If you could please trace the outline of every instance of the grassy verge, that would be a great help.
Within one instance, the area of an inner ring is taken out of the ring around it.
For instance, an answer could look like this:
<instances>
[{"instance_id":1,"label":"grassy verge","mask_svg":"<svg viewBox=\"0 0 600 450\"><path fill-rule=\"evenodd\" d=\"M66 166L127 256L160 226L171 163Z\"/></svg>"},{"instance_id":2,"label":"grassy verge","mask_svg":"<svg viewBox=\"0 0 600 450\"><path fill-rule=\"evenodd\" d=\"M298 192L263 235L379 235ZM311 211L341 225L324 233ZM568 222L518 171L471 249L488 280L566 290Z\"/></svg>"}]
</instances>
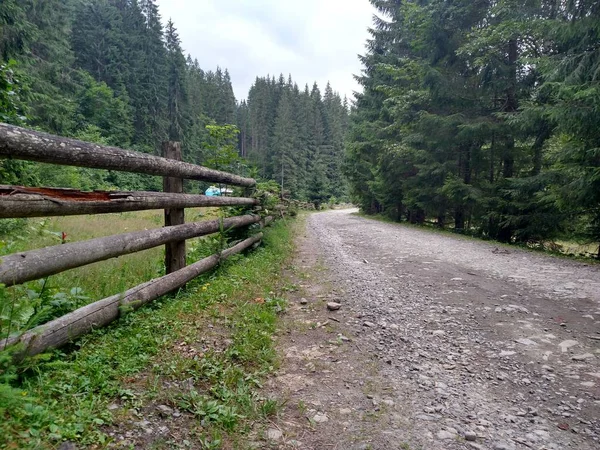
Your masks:
<instances>
[{"instance_id":1,"label":"grassy verge","mask_svg":"<svg viewBox=\"0 0 600 450\"><path fill-rule=\"evenodd\" d=\"M266 231L265 245L246 257L237 257L227 262L216 272L193 281L179 295L160 299L151 306L125 316L112 326L95 332L77 341L73 348L42 356L30 361L16 373L9 371L6 361L0 363L0 448L52 448L67 440L98 448L105 446L155 448L193 447L210 448L241 448L256 420L265 420L278 409L275 401L262 398L256 393L261 379L275 368L276 356L272 342L277 315L285 306L285 300L276 293L280 287L279 271L291 252L291 231L281 222ZM174 411L173 417L162 417L157 411L157 406Z\"/></svg>"},{"instance_id":2,"label":"grassy verge","mask_svg":"<svg viewBox=\"0 0 600 450\"><path fill-rule=\"evenodd\" d=\"M383 215L369 215L362 212L359 212L354 214L367 219L408 227L437 234L451 235L456 238L468 240L489 242L499 247L510 248L516 248L527 251L535 252L539 252L569 259L574 259L590 263L600 263L595 257L598 252L598 246L594 244L580 244L568 241L558 241L554 243L546 243L555 245L540 245L514 244L502 243L494 240L462 233L459 233L447 228L442 229L435 226L426 224L422 225L396 221Z\"/></svg>"}]
</instances>

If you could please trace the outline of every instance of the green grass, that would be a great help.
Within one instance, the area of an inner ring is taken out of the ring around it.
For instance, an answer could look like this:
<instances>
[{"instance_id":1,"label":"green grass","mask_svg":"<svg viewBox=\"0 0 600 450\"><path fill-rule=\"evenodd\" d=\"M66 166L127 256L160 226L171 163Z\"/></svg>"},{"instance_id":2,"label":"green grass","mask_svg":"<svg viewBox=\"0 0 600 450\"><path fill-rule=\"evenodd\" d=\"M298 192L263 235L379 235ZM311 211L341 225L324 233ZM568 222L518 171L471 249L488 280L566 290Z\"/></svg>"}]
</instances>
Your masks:
<instances>
[{"instance_id":1,"label":"green grass","mask_svg":"<svg viewBox=\"0 0 600 450\"><path fill-rule=\"evenodd\" d=\"M265 232L265 245L246 257L235 257L211 275L206 275L189 283L185 291L175 296L161 298L150 306L128 314L109 327L94 332L80 339L69 349L38 356L14 373L6 360L0 362L0 448L54 448L65 440L104 446L111 442L107 433L112 424L127 423L153 404L164 404L182 409L189 421L187 433L191 442L203 442L205 448L240 447L255 421L265 420L278 411L277 401L260 397L258 390L262 379L276 368L277 361L272 339L278 315L285 307L285 301L278 293L280 268L291 253L291 230L281 221ZM155 443L155 448L171 448L177 444L167 440ZM192 380L193 388L172 388L184 380ZM112 412L106 407L117 403L120 407Z\"/></svg>"},{"instance_id":2,"label":"green grass","mask_svg":"<svg viewBox=\"0 0 600 450\"><path fill-rule=\"evenodd\" d=\"M60 245L62 232L66 234L68 242L76 242L120 233L124 233L162 227L164 223L163 211L141 211L115 214L59 217L27 220L19 232L14 233L0 245L0 255L25 251L55 245ZM50 285L66 288L79 287L86 296L96 300L125 290L160 275L164 269L163 255L165 250L162 246L152 249L99 262L51 276L49 280ZM194 208L186 210L186 222L216 219L219 211L214 208ZM195 240L190 240L187 245L194 245Z\"/></svg>"},{"instance_id":3,"label":"green grass","mask_svg":"<svg viewBox=\"0 0 600 450\"><path fill-rule=\"evenodd\" d=\"M21 332L97 300L123 292L130 288L164 274L164 246L99 262L64 272L39 280L6 289L0 287L0 337L5 337L10 333ZM39 219L0 221L0 230L5 231L7 224L12 224L12 232L4 235L0 242L0 256L49 246L60 245L65 235L67 242L81 241L118 233L124 233L162 227L164 220L162 211L142 211L128 213L86 216L76 216ZM215 208L195 208L186 210L187 222L215 219L220 211ZM200 244L201 241L208 243L209 238L190 239L187 244L190 257L198 256L193 248L213 246Z\"/></svg>"}]
</instances>

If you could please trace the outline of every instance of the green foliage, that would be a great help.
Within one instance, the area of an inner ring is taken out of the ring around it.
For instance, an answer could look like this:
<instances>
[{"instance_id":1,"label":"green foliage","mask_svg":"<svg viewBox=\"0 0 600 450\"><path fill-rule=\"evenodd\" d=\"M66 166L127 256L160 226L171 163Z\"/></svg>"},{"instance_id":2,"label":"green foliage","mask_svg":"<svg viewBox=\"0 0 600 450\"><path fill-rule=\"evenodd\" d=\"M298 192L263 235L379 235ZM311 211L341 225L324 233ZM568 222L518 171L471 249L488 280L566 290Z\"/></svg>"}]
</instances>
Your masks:
<instances>
[{"instance_id":1,"label":"green foliage","mask_svg":"<svg viewBox=\"0 0 600 450\"><path fill-rule=\"evenodd\" d=\"M345 166L353 195L364 211L419 223L430 217L442 228L453 219L454 228L508 242L541 242L581 233L598 242L596 226L600 204L598 113L600 54L594 45L599 35L597 2L585 1L557 6L556 2L518 2L507 0L496 2L391 2L371 1L386 19L375 18L366 54L361 59L365 68L358 79L365 91L357 96Z\"/></svg>"},{"instance_id":2,"label":"green foliage","mask_svg":"<svg viewBox=\"0 0 600 450\"><path fill-rule=\"evenodd\" d=\"M237 142L239 131L235 125L207 125L206 129L208 132L208 140L204 143L205 155L204 165L218 170L243 175L247 172L247 167L243 159L239 156L237 148Z\"/></svg>"},{"instance_id":3,"label":"green foliage","mask_svg":"<svg viewBox=\"0 0 600 450\"><path fill-rule=\"evenodd\" d=\"M20 448L40 448L45 445L58 446L64 440L76 441L82 446L108 443L105 429L119 419L119 411L111 412L107 405L119 404L125 409L137 409L156 402L177 405L199 419L195 432L207 448L217 448L225 433L242 434L243 441L250 424L275 412L277 406L260 395L261 380L276 368L276 355L271 337L275 327L277 316L285 307L285 300L269 292L277 291L278 275L281 265L290 254L290 230L281 222L266 230L265 245L245 258L228 261L215 273L206 275L190 283L184 293L168 299L160 299L151 306L126 315L114 326L93 332L76 343L77 351L55 352L27 363L25 367L16 367L6 352L0 354L0 446L16 442ZM207 330L210 323L225 331L231 342L224 351L209 351L191 358L180 353L179 343L198 344L198 330ZM192 380L193 388L175 391L162 388L167 385L174 386L184 380ZM131 380L146 379L143 386Z\"/></svg>"},{"instance_id":4,"label":"green foliage","mask_svg":"<svg viewBox=\"0 0 600 450\"><path fill-rule=\"evenodd\" d=\"M18 76L15 70L16 64L15 60L10 60L5 64L0 64L0 120L5 123L18 124L24 123L26 119L21 113L23 106L20 97L22 87Z\"/></svg>"},{"instance_id":5,"label":"green foliage","mask_svg":"<svg viewBox=\"0 0 600 450\"><path fill-rule=\"evenodd\" d=\"M240 104L238 115L238 126L240 130L240 150L242 155L247 157L259 168L259 177L277 180L284 197L303 200L316 195L310 183L317 181L325 189L319 202L327 201L330 196L334 195L338 198L344 198L347 194L347 187L341 171L348 121L348 104L327 84L323 97L315 82L311 90L307 85L302 92L290 77L286 80L281 74L278 80L273 77L257 78L248 95L248 99ZM314 181L314 170L320 172Z\"/></svg>"}]
</instances>

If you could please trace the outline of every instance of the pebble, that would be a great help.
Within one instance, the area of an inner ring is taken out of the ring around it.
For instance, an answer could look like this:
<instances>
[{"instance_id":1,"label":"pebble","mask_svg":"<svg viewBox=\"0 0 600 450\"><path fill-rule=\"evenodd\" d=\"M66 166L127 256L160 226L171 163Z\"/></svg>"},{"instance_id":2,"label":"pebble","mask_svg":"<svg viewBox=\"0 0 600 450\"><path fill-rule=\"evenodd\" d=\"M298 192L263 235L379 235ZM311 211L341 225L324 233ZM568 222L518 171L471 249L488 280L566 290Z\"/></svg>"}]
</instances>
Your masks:
<instances>
[{"instance_id":1,"label":"pebble","mask_svg":"<svg viewBox=\"0 0 600 450\"><path fill-rule=\"evenodd\" d=\"M58 449L59 450L77 450L78 448L74 443L70 442L66 441L68 442L63 442Z\"/></svg>"},{"instance_id":2,"label":"pebble","mask_svg":"<svg viewBox=\"0 0 600 450\"><path fill-rule=\"evenodd\" d=\"M273 441L277 441L283 438L283 434L279 429L273 428L269 428L266 433L266 436L268 440Z\"/></svg>"},{"instance_id":3,"label":"pebble","mask_svg":"<svg viewBox=\"0 0 600 450\"><path fill-rule=\"evenodd\" d=\"M162 405L158 405L156 409L163 415L168 416L166 415L170 415L173 413L173 409L166 405L160 404Z\"/></svg>"},{"instance_id":4,"label":"pebble","mask_svg":"<svg viewBox=\"0 0 600 450\"><path fill-rule=\"evenodd\" d=\"M477 436L476 433L475 433L471 431L466 431L464 436L466 441L476 441Z\"/></svg>"},{"instance_id":5,"label":"pebble","mask_svg":"<svg viewBox=\"0 0 600 450\"><path fill-rule=\"evenodd\" d=\"M371 328L377 327L376 326L373 322L365 321L363 324L363 326Z\"/></svg>"},{"instance_id":6,"label":"pebble","mask_svg":"<svg viewBox=\"0 0 600 450\"><path fill-rule=\"evenodd\" d=\"M321 413L317 413L312 419L315 423L324 423L328 421L329 419L325 414Z\"/></svg>"},{"instance_id":7,"label":"pebble","mask_svg":"<svg viewBox=\"0 0 600 450\"><path fill-rule=\"evenodd\" d=\"M558 345L561 349L562 352L565 353L567 352L569 348L579 345L578 341L574 340L565 340L558 344Z\"/></svg>"},{"instance_id":8,"label":"pebble","mask_svg":"<svg viewBox=\"0 0 600 450\"><path fill-rule=\"evenodd\" d=\"M340 309L341 308L341 304L336 302L330 302L328 303L327 304L327 309L331 311L336 311Z\"/></svg>"},{"instance_id":9,"label":"pebble","mask_svg":"<svg viewBox=\"0 0 600 450\"><path fill-rule=\"evenodd\" d=\"M594 358L596 357L592 354L590 353L586 353L584 354L574 355L574 356L570 358L574 361L584 361L588 359Z\"/></svg>"},{"instance_id":10,"label":"pebble","mask_svg":"<svg viewBox=\"0 0 600 450\"><path fill-rule=\"evenodd\" d=\"M493 450L515 450L515 446L513 444L503 441L502 441L495 443L493 446Z\"/></svg>"},{"instance_id":11,"label":"pebble","mask_svg":"<svg viewBox=\"0 0 600 450\"><path fill-rule=\"evenodd\" d=\"M300 300L300 304L303 305L304 305L308 304L308 300L305 298L301 298Z\"/></svg>"},{"instance_id":12,"label":"pebble","mask_svg":"<svg viewBox=\"0 0 600 450\"><path fill-rule=\"evenodd\" d=\"M436 435L437 439L442 440L454 439L457 435L456 434L446 430L440 430Z\"/></svg>"}]
</instances>

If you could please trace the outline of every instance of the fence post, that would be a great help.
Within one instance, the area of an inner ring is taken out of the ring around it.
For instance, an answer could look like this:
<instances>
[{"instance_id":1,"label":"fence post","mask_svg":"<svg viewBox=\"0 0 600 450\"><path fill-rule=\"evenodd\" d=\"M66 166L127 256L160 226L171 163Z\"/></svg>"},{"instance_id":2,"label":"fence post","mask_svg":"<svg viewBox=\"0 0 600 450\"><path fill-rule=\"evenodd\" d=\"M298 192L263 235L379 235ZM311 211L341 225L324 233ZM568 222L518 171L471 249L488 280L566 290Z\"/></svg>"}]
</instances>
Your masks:
<instances>
[{"instance_id":1,"label":"fence post","mask_svg":"<svg viewBox=\"0 0 600 450\"><path fill-rule=\"evenodd\" d=\"M175 272L185 267L186 263L186 245L185 240L166 244L165 260L166 272L168 274ZM164 209L165 226L182 225L185 221L185 209ZM167 141L162 144L163 157L180 161L182 160L181 146L180 142ZM163 188L164 192L173 193L183 193L183 178L163 177Z\"/></svg>"}]
</instances>

